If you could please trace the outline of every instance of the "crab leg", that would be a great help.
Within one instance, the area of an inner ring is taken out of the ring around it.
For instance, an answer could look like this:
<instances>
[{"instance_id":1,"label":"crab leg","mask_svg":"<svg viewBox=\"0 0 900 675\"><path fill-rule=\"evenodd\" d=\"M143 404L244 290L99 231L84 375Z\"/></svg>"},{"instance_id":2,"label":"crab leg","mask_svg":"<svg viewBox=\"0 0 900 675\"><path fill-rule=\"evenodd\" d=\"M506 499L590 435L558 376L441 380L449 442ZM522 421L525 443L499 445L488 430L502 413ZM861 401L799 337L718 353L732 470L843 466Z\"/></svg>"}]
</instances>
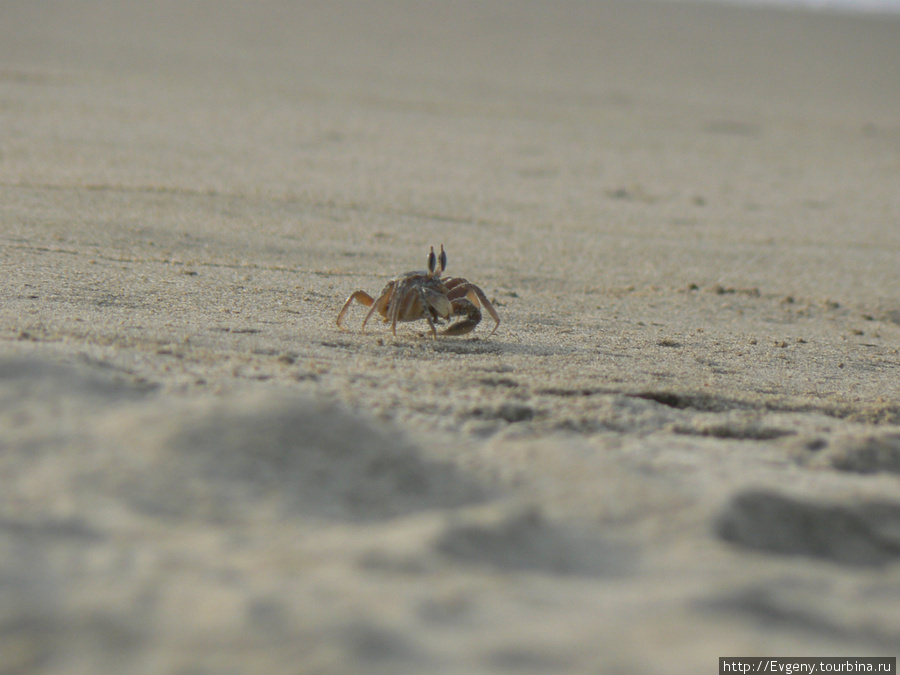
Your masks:
<instances>
[{"instance_id":1,"label":"crab leg","mask_svg":"<svg viewBox=\"0 0 900 675\"><path fill-rule=\"evenodd\" d=\"M408 295L408 290L411 284L408 280L402 280L404 281L395 287L389 304L385 316L386 321L390 321L392 333L396 337L396 325L399 320L403 321L403 312L406 299Z\"/></svg>"},{"instance_id":2,"label":"crab leg","mask_svg":"<svg viewBox=\"0 0 900 675\"><path fill-rule=\"evenodd\" d=\"M355 300L364 305L370 307L375 303L374 299L367 293L361 290L357 290L349 296L339 313L336 322L339 329L344 330L341 323L351 304Z\"/></svg>"},{"instance_id":3,"label":"crab leg","mask_svg":"<svg viewBox=\"0 0 900 675\"><path fill-rule=\"evenodd\" d=\"M366 315L363 321L361 329L361 334L365 332L365 328L368 321L374 312L377 311L384 316L386 313L386 308L393 296L391 291L386 291L378 299L372 302L370 310Z\"/></svg>"},{"instance_id":4,"label":"crab leg","mask_svg":"<svg viewBox=\"0 0 900 675\"><path fill-rule=\"evenodd\" d=\"M419 288L419 300L423 309L424 316L428 323L432 334L432 338L436 340L437 334L435 326L430 311L428 311L429 304L428 306L425 290Z\"/></svg>"}]
</instances>

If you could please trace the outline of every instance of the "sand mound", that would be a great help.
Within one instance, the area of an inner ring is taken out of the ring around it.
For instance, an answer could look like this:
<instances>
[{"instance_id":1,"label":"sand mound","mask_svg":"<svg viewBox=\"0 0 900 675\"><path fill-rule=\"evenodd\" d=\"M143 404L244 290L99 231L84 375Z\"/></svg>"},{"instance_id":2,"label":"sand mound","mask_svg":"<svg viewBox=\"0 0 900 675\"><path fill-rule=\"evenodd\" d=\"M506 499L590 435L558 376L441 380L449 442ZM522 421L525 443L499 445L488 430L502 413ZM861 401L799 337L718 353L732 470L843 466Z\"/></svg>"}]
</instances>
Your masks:
<instances>
[{"instance_id":1,"label":"sand mound","mask_svg":"<svg viewBox=\"0 0 900 675\"><path fill-rule=\"evenodd\" d=\"M426 509L460 505L479 499L479 491L453 468L424 458L418 449L396 432L378 427L339 408L293 396L274 396L265 392L255 392L220 401L199 401L181 408L141 410L113 422L111 438L127 452L137 452L147 464L130 479L122 495L142 512L177 518L199 518L223 521L245 518L255 505L270 504L283 517L304 516L358 520L382 519Z\"/></svg>"},{"instance_id":2,"label":"sand mound","mask_svg":"<svg viewBox=\"0 0 900 675\"><path fill-rule=\"evenodd\" d=\"M428 459L399 433L352 415L338 407L292 395L255 390L220 399L202 398L179 400L149 395L153 387L132 380L125 373L84 363L60 364L31 359L0 360L0 423L19 451L6 453L2 462L23 476L58 484L56 500L81 502L100 495L147 515L178 519L203 519L222 522L252 518L257 507L267 505L284 517L307 516L368 520L469 503L480 498L480 491L451 467ZM54 458L55 469L38 461L52 448L66 448Z\"/></svg>"},{"instance_id":3,"label":"sand mound","mask_svg":"<svg viewBox=\"0 0 900 675\"><path fill-rule=\"evenodd\" d=\"M607 542L568 530L550 521L534 506L503 510L482 508L456 514L449 519L432 543L433 548L441 554L462 562L492 566L502 570L540 571L558 574L621 575L631 568L634 556L632 552Z\"/></svg>"},{"instance_id":4,"label":"sand mound","mask_svg":"<svg viewBox=\"0 0 900 675\"><path fill-rule=\"evenodd\" d=\"M718 533L723 539L742 546L787 555L804 555L849 565L883 565L900 559L900 502L869 501L857 504L837 504L804 501L770 491L746 491L735 496L721 516L717 524Z\"/></svg>"},{"instance_id":5,"label":"sand mound","mask_svg":"<svg viewBox=\"0 0 900 675\"><path fill-rule=\"evenodd\" d=\"M900 474L900 433L881 433L850 436L838 439L816 458L814 464L824 464L843 471L865 474L882 472Z\"/></svg>"}]
</instances>

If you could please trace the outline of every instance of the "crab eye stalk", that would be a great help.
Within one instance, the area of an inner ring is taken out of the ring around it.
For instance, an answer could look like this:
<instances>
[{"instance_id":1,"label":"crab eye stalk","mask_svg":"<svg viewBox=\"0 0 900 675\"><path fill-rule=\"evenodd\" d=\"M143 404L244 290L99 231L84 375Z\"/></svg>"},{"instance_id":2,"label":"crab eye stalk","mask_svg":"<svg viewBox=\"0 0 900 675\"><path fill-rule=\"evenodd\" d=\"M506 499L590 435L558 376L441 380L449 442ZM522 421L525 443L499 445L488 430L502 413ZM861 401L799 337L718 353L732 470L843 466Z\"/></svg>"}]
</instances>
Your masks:
<instances>
[{"instance_id":1,"label":"crab eye stalk","mask_svg":"<svg viewBox=\"0 0 900 675\"><path fill-rule=\"evenodd\" d=\"M446 269L447 265L447 257L442 243L441 247L439 259L440 265L440 271L442 272Z\"/></svg>"},{"instance_id":2,"label":"crab eye stalk","mask_svg":"<svg viewBox=\"0 0 900 675\"><path fill-rule=\"evenodd\" d=\"M433 275L434 273L437 262L437 259L432 246L428 258L428 271L429 275Z\"/></svg>"}]
</instances>

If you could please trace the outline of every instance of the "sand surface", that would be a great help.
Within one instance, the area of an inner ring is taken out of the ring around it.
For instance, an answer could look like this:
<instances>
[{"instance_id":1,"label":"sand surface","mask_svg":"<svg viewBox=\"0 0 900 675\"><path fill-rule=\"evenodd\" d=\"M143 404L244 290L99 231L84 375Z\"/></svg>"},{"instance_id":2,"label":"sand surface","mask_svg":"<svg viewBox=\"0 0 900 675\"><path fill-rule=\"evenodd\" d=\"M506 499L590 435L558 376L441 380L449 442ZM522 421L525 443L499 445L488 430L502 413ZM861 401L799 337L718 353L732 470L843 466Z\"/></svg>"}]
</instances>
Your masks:
<instances>
[{"instance_id":1,"label":"sand surface","mask_svg":"<svg viewBox=\"0 0 900 675\"><path fill-rule=\"evenodd\" d=\"M607 2L28 2L0 5L0 673L712 673L720 655L898 655L900 618L900 19L669 3ZM376 294L392 275L424 267L429 245L445 245L451 272L483 287L503 320L493 337L488 319L469 337L430 340L423 322L358 331L366 310L355 305L343 333L334 324L343 300L357 288Z\"/></svg>"}]
</instances>

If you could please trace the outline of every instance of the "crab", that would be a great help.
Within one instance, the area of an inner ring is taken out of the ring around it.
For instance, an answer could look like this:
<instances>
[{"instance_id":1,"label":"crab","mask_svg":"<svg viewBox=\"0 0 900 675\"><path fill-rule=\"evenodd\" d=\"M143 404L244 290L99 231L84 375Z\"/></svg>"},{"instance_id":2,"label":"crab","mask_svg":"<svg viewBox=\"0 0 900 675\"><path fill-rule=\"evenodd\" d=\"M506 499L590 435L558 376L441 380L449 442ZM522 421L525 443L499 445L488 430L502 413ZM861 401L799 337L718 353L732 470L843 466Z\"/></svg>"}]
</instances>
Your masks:
<instances>
[{"instance_id":1,"label":"crab","mask_svg":"<svg viewBox=\"0 0 900 675\"><path fill-rule=\"evenodd\" d=\"M441 277L447 265L447 257L442 244L440 254L436 255L432 246L428 258L428 271L414 271L403 274L389 281L376 299L362 290L354 291L347 299L339 313L336 322L339 329L344 330L341 324L351 305L355 301L370 308L362 323L361 333L365 332L366 324L376 311L381 315L384 323L390 323L392 333L396 336L396 323L425 319L429 326L432 338L436 340L438 332L435 325L456 317L461 317L440 331L441 335L455 336L468 334L473 331L482 319L481 307L488 311L495 324L489 336L495 332L500 324L499 315L480 287L465 279L454 277Z\"/></svg>"}]
</instances>

